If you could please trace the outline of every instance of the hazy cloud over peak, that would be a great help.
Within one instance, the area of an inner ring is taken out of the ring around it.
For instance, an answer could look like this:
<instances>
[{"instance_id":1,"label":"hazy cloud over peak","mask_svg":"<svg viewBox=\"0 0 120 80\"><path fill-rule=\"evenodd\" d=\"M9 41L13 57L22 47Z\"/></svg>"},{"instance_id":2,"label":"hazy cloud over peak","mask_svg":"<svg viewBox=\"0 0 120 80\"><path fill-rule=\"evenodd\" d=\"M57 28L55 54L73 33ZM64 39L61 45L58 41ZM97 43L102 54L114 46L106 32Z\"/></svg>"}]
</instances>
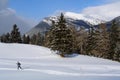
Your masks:
<instances>
[{"instance_id":1,"label":"hazy cloud over peak","mask_svg":"<svg viewBox=\"0 0 120 80\"><path fill-rule=\"evenodd\" d=\"M8 2L8 0L0 0L0 10L7 8Z\"/></svg>"},{"instance_id":2,"label":"hazy cloud over peak","mask_svg":"<svg viewBox=\"0 0 120 80\"><path fill-rule=\"evenodd\" d=\"M82 13L85 14L93 16L97 18L102 18L106 20L110 20L118 16L120 16L120 1L118 1L113 3L112 3L100 6L88 7L83 10Z\"/></svg>"},{"instance_id":3,"label":"hazy cloud over peak","mask_svg":"<svg viewBox=\"0 0 120 80\"><path fill-rule=\"evenodd\" d=\"M21 32L22 33L26 33L32 26L33 28L36 23L34 20L28 19L25 18L18 15L14 9L8 7L8 0L0 0L0 35L4 33L10 32L10 30L11 30L13 25L16 24L17 24L17 25L19 28Z\"/></svg>"},{"instance_id":4,"label":"hazy cloud over peak","mask_svg":"<svg viewBox=\"0 0 120 80\"><path fill-rule=\"evenodd\" d=\"M15 15L16 13L16 11L10 8L8 8L0 10L0 16L4 16Z\"/></svg>"}]
</instances>

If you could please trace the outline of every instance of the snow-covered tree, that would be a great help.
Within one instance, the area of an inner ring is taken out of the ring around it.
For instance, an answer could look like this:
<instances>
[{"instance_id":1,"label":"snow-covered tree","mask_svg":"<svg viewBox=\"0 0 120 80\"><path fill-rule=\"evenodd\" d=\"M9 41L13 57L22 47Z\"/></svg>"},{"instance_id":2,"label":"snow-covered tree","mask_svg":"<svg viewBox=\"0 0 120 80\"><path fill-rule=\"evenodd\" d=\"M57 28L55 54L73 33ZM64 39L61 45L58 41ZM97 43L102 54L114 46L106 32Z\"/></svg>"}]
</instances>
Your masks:
<instances>
[{"instance_id":1,"label":"snow-covered tree","mask_svg":"<svg viewBox=\"0 0 120 80\"><path fill-rule=\"evenodd\" d=\"M53 38L54 38L52 33L54 32L52 32L53 30L56 26L54 21L52 21L52 25L49 31L47 33L46 31L44 42L44 46L49 47L50 48L52 44L51 45Z\"/></svg>"},{"instance_id":2,"label":"snow-covered tree","mask_svg":"<svg viewBox=\"0 0 120 80\"><path fill-rule=\"evenodd\" d=\"M66 21L63 14L62 13L57 23L55 24L53 24L53 26L50 32L50 37L49 35L50 39L50 47L52 50L56 50L59 51L62 56L64 56L66 54L70 54L72 52L73 48L73 39L72 30L67 26Z\"/></svg>"}]
</instances>

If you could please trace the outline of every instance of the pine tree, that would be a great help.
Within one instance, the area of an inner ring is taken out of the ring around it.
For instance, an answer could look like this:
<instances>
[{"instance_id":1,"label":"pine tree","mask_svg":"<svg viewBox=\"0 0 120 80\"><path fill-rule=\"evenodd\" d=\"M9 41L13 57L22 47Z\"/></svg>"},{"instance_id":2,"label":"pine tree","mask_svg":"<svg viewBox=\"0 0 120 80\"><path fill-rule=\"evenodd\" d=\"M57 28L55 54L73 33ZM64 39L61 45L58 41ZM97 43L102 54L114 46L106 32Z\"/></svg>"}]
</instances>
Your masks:
<instances>
[{"instance_id":1,"label":"pine tree","mask_svg":"<svg viewBox=\"0 0 120 80\"><path fill-rule=\"evenodd\" d=\"M120 30L118 25L116 21L114 20L110 29L110 50L108 58L111 59L115 60L119 60L120 56L119 58L120 53L118 53L119 51L118 47L119 47L120 43L120 37L119 33L120 35ZM119 46L117 46L117 45L118 45Z\"/></svg>"},{"instance_id":2,"label":"pine tree","mask_svg":"<svg viewBox=\"0 0 120 80\"><path fill-rule=\"evenodd\" d=\"M36 34L35 34L31 37L30 42L31 44L38 45L42 45L43 43L43 39L40 33Z\"/></svg>"},{"instance_id":3,"label":"pine tree","mask_svg":"<svg viewBox=\"0 0 120 80\"><path fill-rule=\"evenodd\" d=\"M93 53L93 52L97 45L97 43L96 45L97 41L96 34L97 36L96 31L94 28L95 27L91 27L89 30L89 33L87 39L85 47L86 45L85 49L86 48L85 50L87 55L91 55L95 56Z\"/></svg>"},{"instance_id":4,"label":"pine tree","mask_svg":"<svg viewBox=\"0 0 120 80\"><path fill-rule=\"evenodd\" d=\"M101 23L103 24L100 24L99 28L97 30L98 35L96 36L97 40L97 44L96 42L97 45L95 49L96 50L96 54L98 57L107 58L107 54L108 54L110 47L110 43L109 45L110 40L109 39L109 35L105 24Z\"/></svg>"},{"instance_id":5,"label":"pine tree","mask_svg":"<svg viewBox=\"0 0 120 80\"><path fill-rule=\"evenodd\" d=\"M1 37L1 42L2 42L6 43L7 39L6 40L6 35L4 33Z\"/></svg>"},{"instance_id":6,"label":"pine tree","mask_svg":"<svg viewBox=\"0 0 120 80\"><path fill-rule=\"evenodd\" d=\"M14 25L13 26L13 31L12 29L10 36L12 44L13 43L21 43L22 42L21 37L21 35L19 31L19 27L18 29L16 24Z\"/></svg>"},{"instance_id":7,"label":"pine tree","mask_svg":"<svg viewBox=\"0 0 120 80\"><path fill-rule=\"evenodd\" d=\"M25 33L22 38L23 40L21 41L25 44L29 44L30 43L30 39L29 35L25 35Z\"/></svg>"},{"instance_id":8,"label":"pine tree","mask_svg":"<svg viewBox=\"0 0 120 80\"><path fill-rule=\"evenodd\" d=\"M68 24L70 29L71 29L72 33L73 41L74 39L73 44L73 52L76 53L80 53L78 45L78 43L77 40L78 42L77 36L78 38L77 33L78 35L77 30L78 29L74 28L76 27L70 24Z\"/></svg>"},{"instance_id":9,"label":"pine tree","mask_svg":"<svg viewBox=\"0 0 120 80\"><path fill-rule=\"evenodd\" d=\"M85 54L85 46L87 35L87 30L86 32L85 28L80 27L82 28L79 30L78 30L73 27L70 28L72 29L73 33L72 33L74 37L74 42L73 40L74 44L73 42L74 49L75 51L74 52L82 54Z\"/></svg>"},{"instance_id":10,"label":"pine tree","mask_svg":"<svg viewBox=\"0 0 120 80\"><path fill-rule=\"evenodd\" d=\"M51 44L54 37L53 36L53 28L54 30L56 26L54 21L52 21L52 25L49 31L47 33L46 31L44 44L45 46L50 48L52 44Z\"/></svg>"},{"instance_id":11,"label":"pine tree","mask_svg":"<svg viewBox=\"0 0 120 80\"><path fill-rule=\"evenodd\" d=\"M10 43L11 42L10 39L10 34L8 33L5 35L6 39L6 43Z\"/></svg>"},{"instance_id":12,"label":"pine tree","mask_svg":"<svg viewBox=\"0 0 120 80\"><path fill-rule=\"evenodd\" d=\"M62 56L66 56L64 55L69 54L72 52L73 46L72 48L73 44L73 38L71 29L69 28L68 27L66 23L66 21L63 14L61 14L61 15L57 23L58 24L53 24L53 26L50 32L51 35L48 37L52 37L50 38L51 42L50 40L51 44L50 42L50 47L52 50L56 50L60 52Z\"/></svg>"},{"instance_id":13,"label":"pine tree","mask_svg":"<svg viewBox=\"0 0 120 80\"><path fill-rule=\"evenodd\" d=\"M35 44L38 45L42 45L42 37L40 33L39 32L36 36L36 40Z\"/></svg>"},{"instance_id":14,"label":"pine tree","mask_svg":"<svg viewBox=\"0 0 120 80\"><path fill-rule=\"evenodd\" d=\"M8 43L12 42L10 40L10 34L8 32L7 34L3 34L1 37L1 42Z\"/></svg>"},{"instance_id":15,"label":"pine tree","mask_svg":"<svg viewBox=\"0 0 120 80\"><path fill-rule=\"evenodd\" d=\"M35 34L31 36L33 37L30 38L30 44L34 44L35 46L36 42L36 38L37 36Z\"/></svg>"},{"instance_id":16,"label":"pine tree","mask_svg":"<svg viewBox=\"0 0 120 80\"><path fill-rule=\"evenodd\" d=\"M25 33L22 38L22 43L26 44L26 38Z\"/></svg>"}]
</instances>

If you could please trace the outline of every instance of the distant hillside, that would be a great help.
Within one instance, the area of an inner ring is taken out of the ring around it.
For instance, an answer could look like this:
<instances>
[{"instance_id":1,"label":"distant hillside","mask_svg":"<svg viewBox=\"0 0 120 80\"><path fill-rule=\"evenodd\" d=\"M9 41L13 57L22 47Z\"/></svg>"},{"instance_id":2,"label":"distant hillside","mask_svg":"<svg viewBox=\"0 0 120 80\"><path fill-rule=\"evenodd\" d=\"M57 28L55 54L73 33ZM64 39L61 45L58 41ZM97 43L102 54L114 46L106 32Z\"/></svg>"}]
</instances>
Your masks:
<instances>
[{"instance_id":1,"label":"distant hillside","mask_svg":"<svg viewBox=\"0 0 120 80\"><path fill-rule=\"evenodd\" d=\"M82 15L83 14L78 14L70 12L66 12L65 14L64 12L64 15L68 24L68 25L72 26L76 26L74 27L78 30L82 27L87 28L87 29L91 27L89 26L93 26L103 22L105 22L105 21L98 19L94 18L94 17ZM44 18L42 21L39 21L41 22L29 31L25 34L27 34L31 36L34 34L37 34L39 32L43 34L50 29L52 23L51 23L53 19L56 23L59 17L60 16L51 16L49 17Z\"/></svg>"}]
</instances>

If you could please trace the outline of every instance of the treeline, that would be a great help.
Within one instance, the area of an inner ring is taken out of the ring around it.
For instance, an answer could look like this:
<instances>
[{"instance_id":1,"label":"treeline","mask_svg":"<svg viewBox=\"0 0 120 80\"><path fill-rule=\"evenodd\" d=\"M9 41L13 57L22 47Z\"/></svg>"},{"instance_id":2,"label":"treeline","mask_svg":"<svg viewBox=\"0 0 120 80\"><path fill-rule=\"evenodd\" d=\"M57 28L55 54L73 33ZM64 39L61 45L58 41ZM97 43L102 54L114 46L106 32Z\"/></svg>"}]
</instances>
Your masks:
<instances>
[{"instance_id":1,"label":"treeline","mask_svg":"<svg viewBox=\"0 0 120 80\"><path fill-rule=\"evenodd\" d=\"M113 60L120 61L120 27L116 21L113 21L111 26L109 30L106 26L106 24L100 24L99 27L96 28L94 27L89 28L89 30L84 29L86 28L82 28L79 30L75 29L75 27L74 26L67 23L66 22L66 21L63 14L62 13L58 20L58 22L52 22L52 26L50 30L49 30L45 36L45 46L51 48L53 50L57 50L62 57L64 57L67 55L65 54L77 53L85 55L93 56L102 58L109 59Z\"/></svg>"},{"instance_id":2,"label":"treeline","mask_svg":"<svg viewBox=\"0 0 120 80\"><path fill-rule=\"evenodd\" d=\"M120 62L120 28L119 23L118 23L115 21L113 21L111 27L108 29L104 23L99 25L99 27L95 27L91 26L87 31L86 29L81 27L80 31L79 29L78 31L74 26L67 23L65 19L63 14L61 14L57 22L52 21L52 25L48 32L46 32L44 36L39 33L38 34L34 34L31 38L29 35L21 35L19 30L16 25L13 26L13 30L9 33L5 34L0 37L1 42L10 43L20 43L31 44L44 46L49 48L55 51L57 51L60 56L65 57L70 54L74 53L78 53L79 54L93 56L108 59L118 61Z\"/></svg>"},{"instance_id":3,"label":"treeline","mask_svg":"<svg viewBox=\"0 0 120 80\"><path fill-rule=\"evenodd\" d=\"M19 30L19 29L16 24L14 25L13 26L13 30L12 28L11 32L9 32L5 34L4 33L1 37L0 35L0 41L4 43L21 43L28 44L41 45L42 47L43 43L43 40L42 42L43 38L42 35L40 33L32 35L30 38L30 36L25 34L23 35L22 36Z\"/></svg>"}]
</instances>

